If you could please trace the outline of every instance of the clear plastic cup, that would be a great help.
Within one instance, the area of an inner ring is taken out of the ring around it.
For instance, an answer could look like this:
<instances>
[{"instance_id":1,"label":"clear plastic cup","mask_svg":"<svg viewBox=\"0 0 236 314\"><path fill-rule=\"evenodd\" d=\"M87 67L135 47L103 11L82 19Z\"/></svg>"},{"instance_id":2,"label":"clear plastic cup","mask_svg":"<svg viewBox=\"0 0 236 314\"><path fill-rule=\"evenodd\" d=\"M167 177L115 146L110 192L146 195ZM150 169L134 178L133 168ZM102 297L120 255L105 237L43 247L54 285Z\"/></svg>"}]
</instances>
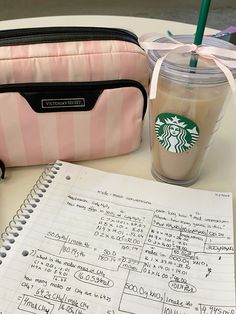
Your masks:
<instances>
[{"instance_id":1,"label":"clear plastic cup","mask_svg":"<svg viewBox=\"0 0 236 314\"><path fill-rule=\"evenodd\" d=\"M190 68L190 63L191 53L185 53L178 51L172 51L165 60L162 65L157 86L157 94L156 99L150 101L149 113L150 115L150 138L152 162L152 174L155 178L169 183L181 185L190 185L198 179L204 160L213 140L215 134L218 129L228 102L230 98L230 90L228 82L223 72L217 67L213 61L207 60L198 56L197 68ZM204 37L203 44L234 50L236 50L235 46L224 41L210 37ZM152 69L157 59L165 53L164 51L149 51L149 58ZM173 37L183 43L193 43L193 37L189 36L179 35ZM169 38L161 38L156 41L163 42L168 42ZM236 73L234 69L233 75L236 77Z\"/></svg>"}]
</instances>

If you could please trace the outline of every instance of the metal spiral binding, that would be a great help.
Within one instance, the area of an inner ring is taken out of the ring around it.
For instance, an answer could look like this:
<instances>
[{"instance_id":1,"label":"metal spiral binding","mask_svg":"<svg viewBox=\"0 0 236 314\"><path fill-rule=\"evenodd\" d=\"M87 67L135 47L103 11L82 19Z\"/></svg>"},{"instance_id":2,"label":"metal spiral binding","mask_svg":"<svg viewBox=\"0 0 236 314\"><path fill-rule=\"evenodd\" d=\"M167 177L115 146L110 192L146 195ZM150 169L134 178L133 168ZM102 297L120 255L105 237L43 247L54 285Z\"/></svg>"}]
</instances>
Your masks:
<instances>
[{"instance_id":1,"label":"metal spiral binding","mask_svg":"<svg viewBox=\"0 0 236 314\"><path fill-rule=\"evenodd\" d=\"M0 246L0 263L1 265L3 260L7 255L7 251L11 249L11 246L15 243L16 239L19 235L21 230L23 230L23 226L28 222L26 221L30 218L44 194L47 190L52 181L60 168L61 164L60 162L56 162L53 164L49 164L39 178L16 213L13 217L9 224L5 229L5 231L1 234L2 246Z\"/></svg>"}]
</instances>

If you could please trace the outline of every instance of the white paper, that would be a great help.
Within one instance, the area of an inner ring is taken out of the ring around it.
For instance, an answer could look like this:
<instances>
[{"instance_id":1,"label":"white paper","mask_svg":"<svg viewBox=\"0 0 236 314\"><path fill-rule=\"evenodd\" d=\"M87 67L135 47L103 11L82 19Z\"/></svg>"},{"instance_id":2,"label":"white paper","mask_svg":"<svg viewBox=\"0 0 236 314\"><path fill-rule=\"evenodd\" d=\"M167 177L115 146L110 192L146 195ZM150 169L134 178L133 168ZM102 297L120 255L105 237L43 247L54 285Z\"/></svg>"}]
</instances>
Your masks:
<instances>
[{"instance_id":1,"label":"white paper","mask_svg":"<svg viewBox=\"0 0 236 314\"><path fill-rule=\"evenodd\" d=\"M0 314L35 313L111 314L124 313L151 314L157 313L164 314L235 314L234 262L232 218L232 194L196 190L168 185L136 178L105 173L91 169L62 162L60 170L22 230L0 266Z\"/></svg>"}]
</instances>

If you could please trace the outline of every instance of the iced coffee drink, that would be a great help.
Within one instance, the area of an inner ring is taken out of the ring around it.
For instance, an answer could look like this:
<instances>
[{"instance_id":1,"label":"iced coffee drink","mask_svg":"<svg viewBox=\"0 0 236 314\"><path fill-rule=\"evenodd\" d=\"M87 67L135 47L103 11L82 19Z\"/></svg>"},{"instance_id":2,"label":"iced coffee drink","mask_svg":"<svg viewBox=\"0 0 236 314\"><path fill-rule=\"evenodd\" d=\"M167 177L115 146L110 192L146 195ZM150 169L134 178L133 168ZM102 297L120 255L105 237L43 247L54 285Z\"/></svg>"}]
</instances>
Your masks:
<instances>
[{"instance_id":1,"label":"iced coffee drink","mask_svg":"<svg viewBox=\"0 0 236 314\"><path fill-rule=\"evenodd\" d=\"M163 78L159 80L157 98L151 101L150 108L151 141L152 159L152 171L153 175L165 181L173 182L183 184L190 184L197 179L204 158L213 138L214 134L217 130L223 115L224 107L228 92L228 86L224 84L219 86L210 87L198 86L183 86L176 82Z\"/></svg>"},{"instance_id":2,"label":"iced coffee drink","mask_svg":"<svg viewBox=\"0 0 236 314\"><path fill-rule=\"evenodd\" d=\"M150 101L150 135L152 163L152 173L155 178L171 183L185 185L189 185L196 181L199 175L204 159L222 119L229 99L229 88L228 83L224 75L216 66L213 62L199 58L198 63L198 67L194 70L189 69L190 54L175 53L169 55L167 60L162 67L158 81L156 98Z\"/></svg>"}]
</instances>

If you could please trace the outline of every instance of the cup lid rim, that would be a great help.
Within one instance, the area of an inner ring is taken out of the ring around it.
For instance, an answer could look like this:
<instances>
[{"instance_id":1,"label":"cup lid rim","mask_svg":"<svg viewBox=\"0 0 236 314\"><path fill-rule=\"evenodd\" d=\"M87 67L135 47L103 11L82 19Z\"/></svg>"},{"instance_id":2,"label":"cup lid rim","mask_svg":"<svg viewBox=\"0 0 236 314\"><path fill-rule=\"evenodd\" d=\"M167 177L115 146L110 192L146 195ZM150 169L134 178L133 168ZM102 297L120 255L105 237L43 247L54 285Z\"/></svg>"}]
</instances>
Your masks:
<instances>
[{"instance_id":1,"label":"cup lid rim","mask_svg":"<svg viewBox=\"0 0 236 314\"><path fill-rule=\"evenodd\" d=\"M217 65L212 65L209 67L203 67L199 66L194 68L189 65L181 64L177 64L170 61L167 59L163 61L161 69L160 74L166 76L175 75L175 77L180 76L184 79L185 76L189 77L193 76L194 80L203 80L203 81L211 79L216 82L226 82L227 80L224 73L222 71ZM236 46L231 43L224 41L220 39L209 36L204 36L203 41L203 45L209 45L223 48L227 48L231 50L236 50ZM161 51L155 50L149 50L148 53L150 65L153 69L158 58L163 56L167 52L162 50ZM173 38L181 42L186 43L192 43L194 36L192 35L174 35ZM167 37L161 37L153 41L164 42L173 42ZM234 77L236 77L236 68L230 68L231 71ZM190 59L190 52L189 57Z\"/></svg>"}]
</instances>

